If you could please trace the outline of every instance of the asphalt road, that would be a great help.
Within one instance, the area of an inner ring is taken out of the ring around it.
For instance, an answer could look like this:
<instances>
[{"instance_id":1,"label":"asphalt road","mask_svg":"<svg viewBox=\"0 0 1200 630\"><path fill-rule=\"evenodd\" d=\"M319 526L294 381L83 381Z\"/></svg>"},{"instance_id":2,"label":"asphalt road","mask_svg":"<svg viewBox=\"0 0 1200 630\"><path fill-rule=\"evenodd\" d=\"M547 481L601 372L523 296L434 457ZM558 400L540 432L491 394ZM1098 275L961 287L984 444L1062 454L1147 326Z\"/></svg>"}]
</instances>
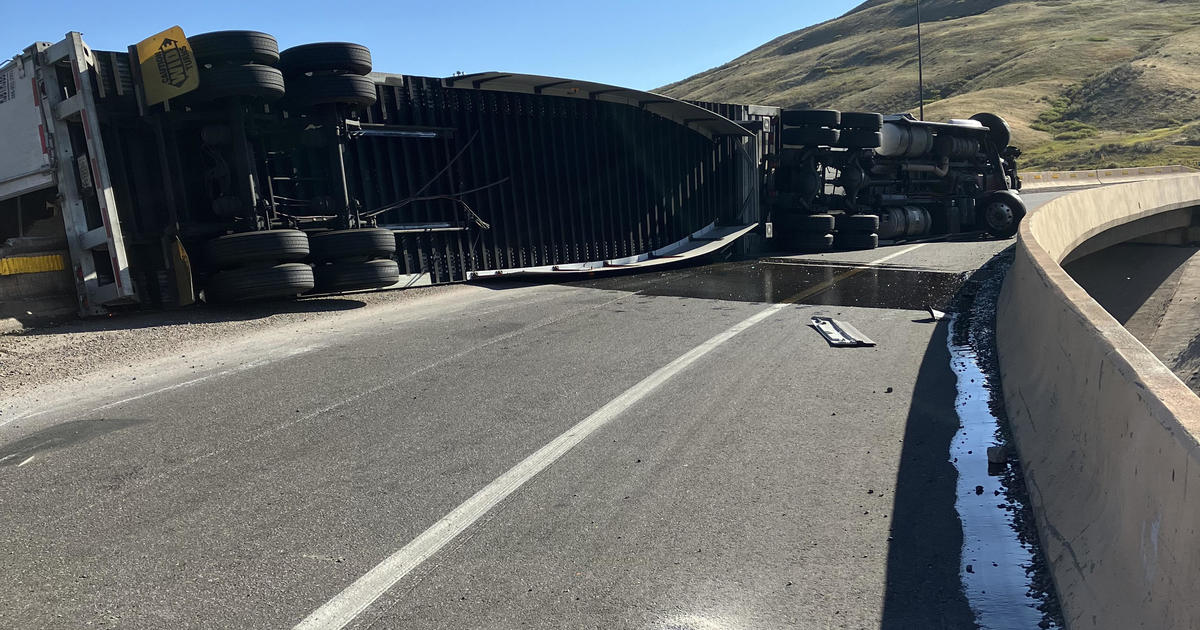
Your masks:
<instances>
[{"instance_id":1,"label":"asphalt road","mask_svg":"<svg viewBox=\"0 0 1200 630\"><path fill-rule=\"evenodd\" d=\"M492 285L469 287L379 316L286 331L196 357L164 358L150 373L133 366L104 385L42 401L0 425L0 627L285 628L339 618L354 628L970 628L972 616L959 583L961 532L954 509L955 475L947 450L958 425L944 322L927 322L922 303L941 304L964 277L1012 242L975 241L896 246L877 250L542 286ZM807 324L813 314L847 319L880 344L873 348L832 349ZM884 258L887 269L848 270Z\"/></svg>"}]
</instances>

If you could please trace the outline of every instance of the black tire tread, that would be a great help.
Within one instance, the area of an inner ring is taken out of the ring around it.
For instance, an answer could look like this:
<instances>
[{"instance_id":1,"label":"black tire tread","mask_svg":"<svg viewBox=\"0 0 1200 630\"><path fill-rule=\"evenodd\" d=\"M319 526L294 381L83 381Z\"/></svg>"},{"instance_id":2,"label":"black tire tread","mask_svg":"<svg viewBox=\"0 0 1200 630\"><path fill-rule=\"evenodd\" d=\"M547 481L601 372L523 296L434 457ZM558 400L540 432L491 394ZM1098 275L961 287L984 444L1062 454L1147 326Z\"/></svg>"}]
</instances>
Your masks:
<instances>
[{"instance_id":1,"label":"black tire tread","mask_svg":"<svg viewBox=\"0 0 1200 630\"><path fill-rule=\"evenodd\" d=\"M316 233L309 235L311 259L317 262L324 262L352 258L386 257L396 252L395 234L390 230L382 228L360 228Z\"/></svg>"},{"instance_id":2,"label":"black tire tread","mask_svg":"<svg viewBox=\"0 0 1200 630\"><path fill-rule=\"evenodd\" d=\"M199 34L187 37L188 43L198 64L208 64L231 63L237 64L254 63L268 65L275 65L280 61L280 54L277 40L269 34L256 31L218 31Z\"/></svg>"},{"instance_id":3,"label":"black tire tread","mask_svg":"<svg viewBox=\"0 0 1200 630\"><path fill-rule=\"evenodd\" d=\"M882 134L878 131L871 131L863 129L842 129L840 132L837 146L845 148L876 148L882 145Z\"/></svg>"},{"instance_id":4,"label":"black tire tread","mask_svg":"<svg viewBox=\"0 0 1200 630\"><path fill-rule=\"evenodd\" d=\"M802 249L810 251L818 251L830 249L834 242L835 238L833 234L807 233L795 235L792 240L793 246Z\"/></svg>"},{"instance_id":5,"label":"black tire tread","mask_svg":"<svg viewBox=\"0 0 1200 630\"><path fill-rule=\"evenodd\" d=\"M214 268L223 269L258 263L288 262L302 260L310 254L308 235L298 230L266 230L264 231L239 233L222 236L207 242L206 247L208 261Z\"/></svg>"},{"instance_id":6,"label":"black tire tread","mask_svg":"<svg viewBox=\"0 0 1200 630\"><path fill-rule=\"evenodd\" d=\"M805 126L786 128L782 131L782 141L784 146L828 146L837 145L840 135L838 130L825 127L815 127Z\"/></svg>"},{"instance_id":7,"label":"black tire tread","mask_svg":"<svg viewBox=\"0 0 1200 630\"><path fill-rule=\"evenodd\" d=\"M359 262L337 262L314 267L315 286L312 292L335 292L384 288L400 281L400 272L398 263L390 259L377 259Z\"/></svg>"},{"instance_id":8,"label":"black tire tread","mask_svg":"<svg viewBox=\"0 0 1200 630\"><path fill-rule=\"evenodd\" d=\"M855 129L869 131L878 131L882 129L883 118L882 114L867 112L841 112L840 127L843 129Z\"/></svg>"},{"instance_id":9,"label":"black tire tread","mask_svg":"<svg viewBox=\"0 0 1200 630\"><path fill-rule=\"evenodd\" d=\"M810 215L800 215L794 219L795 229L800 232L815 234L823 234L833 232L835 227L835 217L830 214L812 214Z\"/></svg>"},{"instance_id":10,"label":"black tire tread","mask_svg":"<svg viewBox=\"0 0 1200 630\"><path fill-rule=\"evenodd\" d=\"M209 278L206 294L211 301L228 302L277 298L293 296L310 291L315 285L312 267L302 263L285 263L281 265L249 267L219 272Z\"/></svg>"},{"instance_id":11,"label":"black tire tread","mask_svg":"<svg viewBox=\"0 0 1200 630\"><path fill-rule=\"evenodd\" d=\"M781 112L781 121L784 127L799 126L813 126L836 127L840 124L841 117L840 112L836 110L804 109L788 109Z\"/></svg>"},{"instance_id":12,"label":"black tire tread","mask_svg":"<svg viewBox=\"0 0 1200 630\"><path fill-rule=\"evenodd\" d=\"M840 233L849 232L872 233L878 231L880 224L879 216L871 214L859 214L857 215L840 215L837 219L837 228Z\"/></svg>"},{"instance_id":13,"label":"black tire tread","mask_svg":"<svg viewBox=\"0 0 1200 630\"><path fill-rule=\"evenodd\" d=\"M879 238L877 233L848 232L846 233L839 233L837 237L837 246L844 249L857 250L866 250L878 248Z\"/></svg>"},{"instance_id":14,"label":"black tire tread","mask_svg":"<svg viewBox=\"0 0 1200 630\"><path fill-rule=\"evenodd\" d=\"M257 64L245 64L243 65L224 65L200 69L200 86L192 95L196 99L209 100L227 97L241 97L262 99L268 101L277 100L285 94L285 84L281 72L272 66Z\"/></svg>"},{"instance_id":15,"label":"black tire tread","mask_svg":"<svg viewBox=\"0 0 1200 630\"><path fill-rule=\"evenodd\" d=\"M374 83L364 76L349 74L347 75L329 75L297 76L288 80L289 97L287 101L289 106L303 108L327 104L348 104L358 106L371 106L377 101L377 95Z\"/></svg>"},{"instance_id":16,"label":"black tire tread","mask_svg":"<svg viewBox=\"0 0 1200 630\"><path fill-rule=\"evenodd\" d=\"M363 75L368 74L372 68L372 57L369 49L359 44L343 42L321 42L292 47L281 52L279 66L288 77L314 73L330 72Z\"/></svg>"}]
</instances>

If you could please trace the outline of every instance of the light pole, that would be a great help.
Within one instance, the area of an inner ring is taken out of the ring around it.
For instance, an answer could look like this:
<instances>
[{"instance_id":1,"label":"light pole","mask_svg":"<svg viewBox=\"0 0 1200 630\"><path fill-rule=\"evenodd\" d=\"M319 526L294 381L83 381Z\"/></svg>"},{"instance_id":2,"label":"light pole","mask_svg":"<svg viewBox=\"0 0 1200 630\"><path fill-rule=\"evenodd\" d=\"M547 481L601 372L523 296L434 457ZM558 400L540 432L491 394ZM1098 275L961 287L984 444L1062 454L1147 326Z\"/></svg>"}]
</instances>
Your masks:
<instances>
[{"instance_id":1,"label":"light pole","mask_svg":"<svg viewBox=\"0 0 1200 630\"><path fill-rule=\"evenodd\" d=\"M919 110L920 120L924 120L923 80L923 58L922 53L921 30L920 0L916 0L917 45L918 51L918 80Z\"/></svg>"}]
</instances>

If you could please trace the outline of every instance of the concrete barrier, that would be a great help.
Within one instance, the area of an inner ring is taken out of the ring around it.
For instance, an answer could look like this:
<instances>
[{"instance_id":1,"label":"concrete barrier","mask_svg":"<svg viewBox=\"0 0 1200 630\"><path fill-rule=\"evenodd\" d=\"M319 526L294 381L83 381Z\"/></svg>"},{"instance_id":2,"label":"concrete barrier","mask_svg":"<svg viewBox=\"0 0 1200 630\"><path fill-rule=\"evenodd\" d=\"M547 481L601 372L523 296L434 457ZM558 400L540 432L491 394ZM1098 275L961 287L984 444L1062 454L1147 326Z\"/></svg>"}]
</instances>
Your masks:
<instances>
[{"instance_id":1,"label":"concrete barrier","mask_svg":"<svg viewBox=\"0 0 1200 630\"><path fill-rule=\"evenodd\" d=\"M1021 173L1022 189L1032 192L1088 187L1103 184L1120 183L1196 173L1195 169L1180 165L1167 165L1169 166L1139 167L1074 171L1031 171Z\"/></svg>"},{"instance_id":2,"label":"concrete barrier","mask_svg":"<svg viewBox=\"0 0 1200 630\"><path fill-rule=\"evenodd\" d=\"M1020 173L1022 184L1022 189L1031 191L1038 190L1093 186L1101 185L1096 170L1088 171L1041 171Z\"/></svg>"},{"instance_id":3,"label":"concrete barrier","mask_svg":"<svg viewBox=\"0 0 1200 630\"><path fill-rule=\"evenodd\" d=\"M1162 213L1185 213L1200 203L1200 176L1180 177L1084 190L1053 200L1033 213L1022 223L1013 265L1004 282L997 313L997 344L1006 406L1037 519L1038 529L1070 628L1200 628L1200 598L1196 597L1200 560L1200 399L1066 274L1059 263L1091 239L1138 235Z\"/></svg>"}]
</instances>

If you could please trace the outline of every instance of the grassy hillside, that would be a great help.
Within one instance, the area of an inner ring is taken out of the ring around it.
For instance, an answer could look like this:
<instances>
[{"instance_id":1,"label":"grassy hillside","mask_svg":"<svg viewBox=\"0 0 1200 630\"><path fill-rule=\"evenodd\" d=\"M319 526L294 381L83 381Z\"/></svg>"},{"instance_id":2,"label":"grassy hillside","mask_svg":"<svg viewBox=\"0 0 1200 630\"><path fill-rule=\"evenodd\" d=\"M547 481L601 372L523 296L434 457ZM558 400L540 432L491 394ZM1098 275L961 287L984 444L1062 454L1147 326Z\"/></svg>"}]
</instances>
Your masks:
<instances>
[{"instance_id":1,"label":"grassy hillside","mask_svg":"<svg viewBox=\"0 0 1200 630\"><path fill-rule=\"evenodd\" d=\"M1200 162L1200 0L922 0L926 119L943 120L989 110L1003 115L1014 128L1014 143L1025 151L1023 167L1076 168ZM915 0L870 0L840 18L786 34L724 65L657 90L678 98L790 106L890 112L917 110Z\"/></svg>"}]
</instances>

